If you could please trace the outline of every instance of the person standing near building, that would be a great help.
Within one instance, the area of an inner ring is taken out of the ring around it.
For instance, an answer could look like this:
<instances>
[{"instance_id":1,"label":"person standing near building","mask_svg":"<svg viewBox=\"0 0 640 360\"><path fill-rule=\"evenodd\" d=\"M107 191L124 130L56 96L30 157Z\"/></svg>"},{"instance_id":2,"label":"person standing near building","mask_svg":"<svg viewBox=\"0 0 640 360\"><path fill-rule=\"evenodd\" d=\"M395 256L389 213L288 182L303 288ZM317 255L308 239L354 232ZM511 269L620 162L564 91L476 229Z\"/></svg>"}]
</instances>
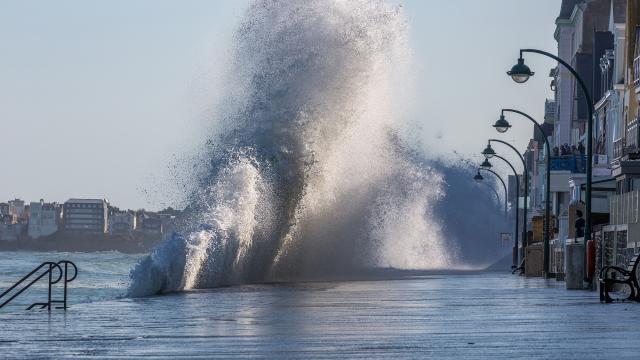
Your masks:
<instances>
[{"instance_id":1,"label":"person standing near building","mask_svg":"<svg viewBox=\"0 0 640 360\"><path fill-rule=\"evenodd\" d=\"M577 215L577 219L575 221L575 238L579 238L584 237L585 220L584 220L582 211L581 210L577 210L576 215Z\"/></svg>"}]
</instances>

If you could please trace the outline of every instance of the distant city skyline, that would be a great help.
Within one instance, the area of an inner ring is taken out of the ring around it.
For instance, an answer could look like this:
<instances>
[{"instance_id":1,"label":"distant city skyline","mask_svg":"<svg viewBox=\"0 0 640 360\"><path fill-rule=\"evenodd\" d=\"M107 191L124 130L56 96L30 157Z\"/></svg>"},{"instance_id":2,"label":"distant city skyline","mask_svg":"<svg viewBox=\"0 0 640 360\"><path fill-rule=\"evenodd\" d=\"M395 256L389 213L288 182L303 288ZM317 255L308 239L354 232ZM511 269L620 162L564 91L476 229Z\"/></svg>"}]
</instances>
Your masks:
<instances>
[{"instance_id":1,"label":"distant city skyline","mask_svg":"<svg viewBox=\"0 0 640 360\"><path fill-rule=\"evenodd\" d=\"M135 1L85 2L77 0L58 1L4 2L0 4L0 40L4 48L0 63L0 124L5 152L0 179L0 202L16 198L31 201L63 202L71 198L106 198L124 208L161 208L178 205L180 190L173 175L176 162L193 153L203 142L202 131L208 121L213 99L226 90L216 86L216 76L220 72L236 26L248 1ZM413 119L423 125L421 139L429 152L474 154L482 150L482 138L495 134L490 125L499 115L497 104L523 110L542 120L545 98L551 97L547 74L554 64L546 59L531 57L526 61L538 74L527 87L518 87L503 73L514 63L520 47L536 47L556 52L553 20L558 14L561 2L525 0L518 7L528 10L526 18L513 13L513 1L499 0L453 2L402 0L409 23L416 68L417 102L411 112ZM515 121L510 137L523 151L533 131L527 123Z\"/></svg>"}]
</instances>

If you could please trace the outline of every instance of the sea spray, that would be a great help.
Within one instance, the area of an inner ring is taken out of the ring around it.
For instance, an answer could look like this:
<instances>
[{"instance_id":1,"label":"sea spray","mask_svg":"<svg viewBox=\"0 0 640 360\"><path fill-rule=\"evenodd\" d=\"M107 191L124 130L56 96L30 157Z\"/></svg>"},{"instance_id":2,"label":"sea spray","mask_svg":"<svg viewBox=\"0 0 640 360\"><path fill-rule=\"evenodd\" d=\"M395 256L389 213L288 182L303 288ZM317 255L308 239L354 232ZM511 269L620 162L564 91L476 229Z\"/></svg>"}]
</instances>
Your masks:
<instances>
[{"instance_id":1,"label":"sea spray","mask_svg":"<svg viewBox=\"0 0 640 360\"><path fill-rule=\"evenodd\" d=\"M132 271L129 295L136 296L248 282L328 277L380 266L410 269L444 268L454 266L458 247L454 234L442 227L435 207L445 196L446 179L401 139L411 126L400 111L409 82L407 60L412 58L407 38L407 27L401 7L377 0L316 0L300 1L256 0L251 3L236 33L230 75L233 80L224 111L217 115L215 134L209 139L198 181L190 196L191 202L179 231L168 236Z\"/></svg>"},{"instance_id":2,"label":"sea spray","mask_svg":"<svg viewBox=\"0 0 640 360\"><path fill-rule=\"evenodd\" d=\"M443 197L433 205L433 213L441 227L445 230L445 237L450 241L454 241L457 247L455 259L455 268L462 269L481 269L489 265L507 254L511 254L512 242L502 243L500 237L500 232L507 232L513 234L513 211L505 216L504 209L504 202L505 196L503 188L495 176L489 174L482 183L475 183L472 179L476 173L479 161L471 161L455 154L429 161L430 166L441 175L445 181L443 187ZM493 187L500 195L500 201L497 200L493 191L488 188ZM500 173L506 182L506 177Z\"/></svg>"}]
</instances>

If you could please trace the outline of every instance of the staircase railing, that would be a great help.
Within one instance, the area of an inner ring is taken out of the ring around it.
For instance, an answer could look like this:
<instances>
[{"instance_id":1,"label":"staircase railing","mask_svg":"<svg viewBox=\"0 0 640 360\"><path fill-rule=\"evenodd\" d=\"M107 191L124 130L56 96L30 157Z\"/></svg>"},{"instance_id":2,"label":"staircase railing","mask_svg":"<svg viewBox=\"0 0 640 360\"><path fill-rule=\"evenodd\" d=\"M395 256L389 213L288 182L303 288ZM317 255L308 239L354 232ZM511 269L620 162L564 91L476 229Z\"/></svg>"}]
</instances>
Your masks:
<instances>
[{"instance_id":1,"label":"staircase railing","mask_svg":"<svg viewBox=\"0 0 640 360\"><path fill-rule=\"evenodd\" d=\"M63 260L58 263L59 267L62 263L64 265L63 290L63 300L54 300L50 302L57 303L61 303L64 305L56 308L61 309L67 310L67 305L68 283L72 281L77 277L78 271L77 266L72 262L67 260ZM69 272L69 265L73 267L73 275L70 279L68 276Z\"/></svg>"},{"instance_id":2,"label":"staircase railing","mask_svg":"<svg viewBox=\"0 0 640 360\"><path fill-rule=\"evenodd\" d=\"M53 303L62 303L63 307L56 307L66 310L67 307L68 283L74 280L77 276L78 271L76 265L72 262L67 260L63 260L58 262L44 262L30 272L6 290L0 296L0 308L4 307L37 282L48 274L48 291L47 302L35 303L29 306L27 311L39 305L41 309L47 308L49 312ZM53 300L52 295L53 285L61 281L63 279L64 289L64 296L62 300ZM46 270L24 285L22 285L43 269ZM73 276L69 277L69 266L73 267ZM3 299L16 289L19 289L5 300ZM54 268L58 271L58 276L54 279Z\"/></svg>"}]
</instances>

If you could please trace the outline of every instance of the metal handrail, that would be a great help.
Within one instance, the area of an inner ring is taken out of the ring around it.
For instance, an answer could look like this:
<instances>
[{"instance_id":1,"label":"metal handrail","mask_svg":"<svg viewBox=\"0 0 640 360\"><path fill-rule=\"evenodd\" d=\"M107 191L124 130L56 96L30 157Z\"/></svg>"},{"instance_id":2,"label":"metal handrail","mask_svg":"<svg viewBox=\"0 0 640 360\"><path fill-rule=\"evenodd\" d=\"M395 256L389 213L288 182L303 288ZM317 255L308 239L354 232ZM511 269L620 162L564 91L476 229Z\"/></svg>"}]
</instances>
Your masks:
<instances>
[{"instance_id":1,"label":"metal handrail","mask_svg":"<svg viewBox=\"0 0 640 360\"><path fill-rule=\"evenodd\" d=\"M44 262L41 264L1 294L0 295L0 300L4 297L19 286L34 274L43 268L43 267L48 266L49 268L44 272L30 282L7 300L0 304L0 308L5 306L39 280L43 277L48 274L49 276L49 301L51 294L51 285L52 285L60 281L63 275L61 267L57 263L51 262ZM52 275L52 271L55 266L59 271L59 275L57 279L53 282Z\"/></svg>"},{"instance_id":2,"label":"metal handrail","mask_svg":"<svg viewBox=\"0 0 640 360\"><path fill-rule=\"evenodd\" d=\"M59 265L64 264L64 296L62 301L53 301L51 302L59 303L63 303L63 307L58 307L56 308L61 308L65 310L67 309L67 284L72 281L77 277L78 271L77 267L76 266L73 262L67 260L63 260L57 263ZM72 266L74 270L74 274L72 278L67 278L68 272L68 265Z\"/></svg>"},{"instance_id":3,"label":"metal handrail","mask_svg":"<svg viewBox=\"0 0 640 360\"><path fill-rule=\"evenodd\" d=\"M48 265L48 269L24 286L18 291L2 303L0 304L0 308L4 307L21 294L46 275L49 275L48 284L48 295L47 302L41 303L35 303L26 308L29 310L36 306L40 306L42 310L46 307L50 312L52 303L63 303L63 309L67 309L67 283L72 281L77 277L78 271L76 265L72 262L67 260L63 260L56 263L54 262L44 262L22 278L6 290L0 295L0 299L1 299L20 286L32 276ZM64 278L64 296L63 300L52 300L52 286L62 280ZM68 268L70 264L74 268L74 273L70 279L68 276ZM58 277L54 279L53 274L53 270L55 267L58 271ZM63 269L61 265L64 265L64 271Z\"/></svg>"}]
</instances>

